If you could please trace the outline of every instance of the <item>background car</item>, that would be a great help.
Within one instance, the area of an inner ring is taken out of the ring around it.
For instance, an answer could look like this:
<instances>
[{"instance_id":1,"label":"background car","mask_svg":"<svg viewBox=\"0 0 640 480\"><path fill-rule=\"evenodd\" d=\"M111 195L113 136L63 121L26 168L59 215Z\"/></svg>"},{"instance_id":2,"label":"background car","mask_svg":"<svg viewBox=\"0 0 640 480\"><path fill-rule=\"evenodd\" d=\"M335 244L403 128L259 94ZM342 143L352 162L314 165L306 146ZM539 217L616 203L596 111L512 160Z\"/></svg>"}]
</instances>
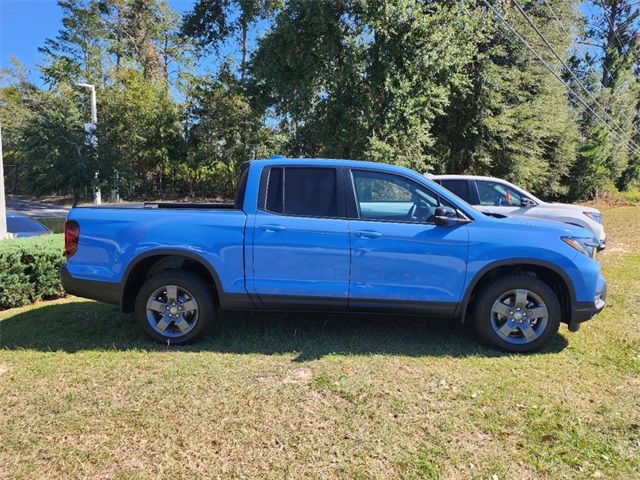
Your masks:
<instances>
[{"instance_id":1,"label":"background car","mask_svg":"<svg viewBox=\"0 0 640 480\"><path fill-rule=\"evenodd\" d=\"M506 215L517 215L535 217L558 221L584 228L592 232L600 250L604 249L606 245L606 235L602 222L602 213L594 208L570 204L545 202L532 194L504 180L492 177L460 175L433 175L425 174L428 178L441 185L481 211Z\"/></svg>"},{"instance_id":2,"label":"background car","mask_svg":"<svg viewBox=\"0 0 640 480\"><path fill-rule=\"evenodd\" d=\"M33 218L12 210L7 210L7 214L6 218L7 222L7 231L15 238L20 238L51 234L50 230L42 224Z\"/></svg>"}]
</instances>

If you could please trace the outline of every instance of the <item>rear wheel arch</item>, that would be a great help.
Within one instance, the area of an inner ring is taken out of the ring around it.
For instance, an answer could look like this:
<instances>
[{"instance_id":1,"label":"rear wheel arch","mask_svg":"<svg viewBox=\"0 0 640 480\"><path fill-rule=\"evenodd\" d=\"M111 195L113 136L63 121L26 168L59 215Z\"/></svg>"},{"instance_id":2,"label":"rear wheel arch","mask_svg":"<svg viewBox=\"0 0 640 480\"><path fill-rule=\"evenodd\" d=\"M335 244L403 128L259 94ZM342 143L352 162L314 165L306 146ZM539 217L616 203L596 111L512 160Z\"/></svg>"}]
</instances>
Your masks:
<instances>
[{"instance_id":1,"label":"rear wheel arch","mask_svg":"<svg viewBox=\"0 0 640 480\"><path fill-rule=\"evenodd\" d=\"M575 300L575 288L567 274L552 264L542 261L526 259L515 259L496 262L486 266L477 273L468 286L458 311L456 313L462 322L466 322L471 306L478 292L489 282L505 274L519 272L532 274L544 282L556 291L561 304L563 322L567 323L571 317L571 308Z\"/></svg>"},{"instance_id":2,"label":"rear wheel arch","mask_svg":"<svg viewBox=\"0 0 640 480\"><path fill-rule=\"evenodd\" d=\"M123 276L122 287L121 309L125 312L133 312L137 293L148 278L167 270L187 270L197 274L213 287L217 304L219 301L219 294L221 286L219 278L214 268L202 257L194 253L177 250L161 250L143 253L131 261Z\"/></svg>"}]
</instances>

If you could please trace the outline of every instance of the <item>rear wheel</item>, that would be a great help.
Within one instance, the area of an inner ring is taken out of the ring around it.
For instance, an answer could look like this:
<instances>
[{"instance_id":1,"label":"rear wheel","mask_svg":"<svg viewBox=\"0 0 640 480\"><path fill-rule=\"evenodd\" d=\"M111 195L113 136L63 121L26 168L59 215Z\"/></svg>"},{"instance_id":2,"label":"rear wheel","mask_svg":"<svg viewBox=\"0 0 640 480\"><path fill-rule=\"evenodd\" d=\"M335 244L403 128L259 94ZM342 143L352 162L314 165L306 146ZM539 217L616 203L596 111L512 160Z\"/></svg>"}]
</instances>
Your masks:
<instances>
[{"instance_id":1,"label":"rear wheel","mask_svg":"<svg viewBox=\"0 0 640 480\"><path fill-rule=\"evenodd\" d=\"M473 314L473 321L476 332L484 340L502 349L514 352L526 352L539 350L549 344L558 331L561 318L561 310L560 303L556 295L548 285L533 275L519 273L501 276L483 288L478 296Z\"/></svg>"},{"instance_id":2,"label":"rear wheel","mask_svg":"<svg viewBox=\"0 0 640 480\"><path fill-rule=\"evenodd\" d=\"M208 324L212 322L215 314L215 305L211 287L199 276L188 271L170 270L149 278L143 285L137 295L135 307L135 315L145 332L153 339L161 343L179 344L186 343L193 340L202 334Z\"/></svg>"}]
</instances>

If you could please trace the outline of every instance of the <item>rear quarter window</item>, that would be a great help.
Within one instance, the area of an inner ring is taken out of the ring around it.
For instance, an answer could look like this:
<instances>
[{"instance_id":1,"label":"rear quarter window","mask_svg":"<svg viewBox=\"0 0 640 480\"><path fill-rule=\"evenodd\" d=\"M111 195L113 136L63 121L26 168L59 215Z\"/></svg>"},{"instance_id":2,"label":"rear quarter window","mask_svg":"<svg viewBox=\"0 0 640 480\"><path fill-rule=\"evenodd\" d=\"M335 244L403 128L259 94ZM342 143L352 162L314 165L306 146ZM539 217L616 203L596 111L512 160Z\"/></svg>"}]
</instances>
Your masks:
<instances>
[{"instance_id":1,"label":"rear quarter window","mask_svg":"<svg viewBox=\"0 0 640 480\"><path fill-rule=\"evenodd\" d=\"M469 190L469 182L466 180L452 180L445 179L438 181L442 186L467 202L471 201Z\"/></svg>"}]
</instances>

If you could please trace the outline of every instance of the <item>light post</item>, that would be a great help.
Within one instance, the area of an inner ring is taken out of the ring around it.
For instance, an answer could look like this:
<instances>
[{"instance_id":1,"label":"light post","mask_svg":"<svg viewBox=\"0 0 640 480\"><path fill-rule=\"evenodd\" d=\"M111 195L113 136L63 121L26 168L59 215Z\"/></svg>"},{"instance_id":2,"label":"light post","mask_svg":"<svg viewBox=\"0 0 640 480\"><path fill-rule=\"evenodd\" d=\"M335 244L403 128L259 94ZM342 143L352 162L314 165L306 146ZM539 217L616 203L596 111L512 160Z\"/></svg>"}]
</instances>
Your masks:
<instances>
[{"instance_id":1,"label":"light post","mask_svg":"<svg viewBox=\"0 0 640 480\"><path fill-rule=\"evenodd\" d=\"M76 86L89 89L91 96L91 119L90 123L84 125L89 139L89 143L95 148L97 147L97 139L95 132L97 125L97 111L96 92L95 85L84 83L77 83ZM93 204L101 205L101 192L98 181L99 181L99 171L95 171L95 176L96 186L94 192Z\"/></svg>"},{"instance_id":2,"label":"light post","mask_svg":"<svg viewBox=\"0 0 640 480\"><path fill-rule=\"evenodd\" d=\"M3 162L2 141L1 122L0 125L0 240L7 239L8 235L6 219L7 216L5 199L4 178Z\"/></svg>"}]
</instances>

